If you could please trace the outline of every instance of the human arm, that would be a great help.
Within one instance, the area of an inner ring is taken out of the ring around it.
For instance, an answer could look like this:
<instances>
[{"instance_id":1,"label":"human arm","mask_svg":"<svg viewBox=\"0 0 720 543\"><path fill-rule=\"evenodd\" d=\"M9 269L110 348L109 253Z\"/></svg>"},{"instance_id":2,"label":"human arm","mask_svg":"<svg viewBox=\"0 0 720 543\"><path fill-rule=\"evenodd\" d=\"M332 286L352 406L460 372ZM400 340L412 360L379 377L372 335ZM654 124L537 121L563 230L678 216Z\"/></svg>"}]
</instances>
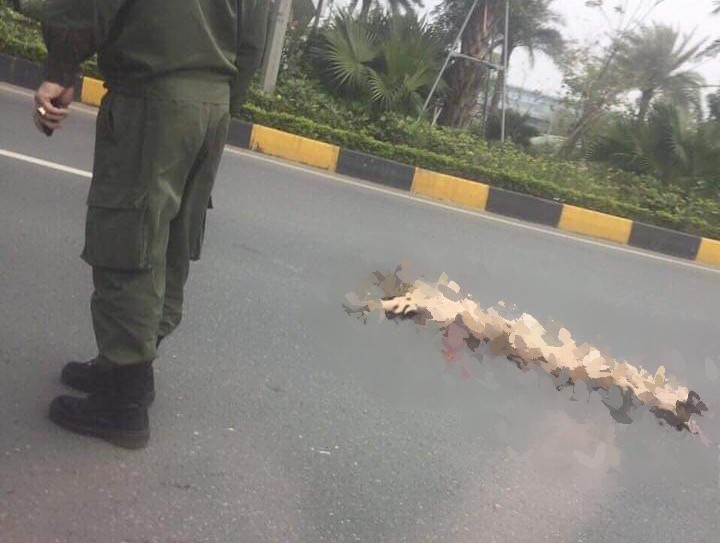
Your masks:
<instances>
[{"instance_id":1,"label":"human arm","mask_svg":"<svg viewBox=\"0 0 720 543\"><path fill-rule=\"evenodd\" d=\"M250 84L263 58L265 48L271 2L267 0L239 0L240 9L239 18L239 30L236 65L238 72L231 86L231 100L230 109L232 117L238 116L245 101Z\"/></svg>"}]
</instances>

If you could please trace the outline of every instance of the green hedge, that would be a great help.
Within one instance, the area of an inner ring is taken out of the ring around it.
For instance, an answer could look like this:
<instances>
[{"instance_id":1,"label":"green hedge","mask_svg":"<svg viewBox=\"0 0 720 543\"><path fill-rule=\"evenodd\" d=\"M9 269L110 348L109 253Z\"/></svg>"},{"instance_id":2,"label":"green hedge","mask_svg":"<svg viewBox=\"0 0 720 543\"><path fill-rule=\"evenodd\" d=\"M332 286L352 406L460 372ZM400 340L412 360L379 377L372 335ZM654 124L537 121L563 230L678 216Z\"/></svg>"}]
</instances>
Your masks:
<instances>
[{"instance_id":1,"label":"green hedge","mask_svg":"<svg viewBox=\"0 0 720 543\"><path fill-rule=\"evenodd\" d=\"M39 38L37 23L17 13L9 7L9 3L5 0L0 0L0 51L31 60L38 61L42 61L45 56L46 50L43 43Z\"/></svg>"},{"instance_id":2,"label":"green hedge","mask_svg":"<svg viewBox=\"0 0 720 543\"><path fill-rule=\"evenodd\" d=\"M244 118L264 125L408 164L487 183L496 186L678 230L720 239L720 205L718 201L686 188L662 183L658 180L579 161L567 161L528 154L512 146L492 146L470 131L433 126L390 114L371 117L364 104L337 100L323 91L317 83L296 74L281 81L276 94L269 96L252 88ZM0 52L41 62L45 55L38 24L12 11L7 0L0 0ZM85 75L99 77L96 63L92 60L83 65Z\"/></svg>"},{"instance_id":3,"label":"green hedge","mask_svg":"<svg viewBox=\"0 0 720 543\"><path fill-rule=\"evenodd\" d=\"M46 55L46 49L42 39L38 22L22 15L11 9L9 0L0 0L0 52L38 62L42 62ZM88 76L99 77L99 72L95 59L91 59L83 64L83 73Z\"/></svg>"}]
</instances>

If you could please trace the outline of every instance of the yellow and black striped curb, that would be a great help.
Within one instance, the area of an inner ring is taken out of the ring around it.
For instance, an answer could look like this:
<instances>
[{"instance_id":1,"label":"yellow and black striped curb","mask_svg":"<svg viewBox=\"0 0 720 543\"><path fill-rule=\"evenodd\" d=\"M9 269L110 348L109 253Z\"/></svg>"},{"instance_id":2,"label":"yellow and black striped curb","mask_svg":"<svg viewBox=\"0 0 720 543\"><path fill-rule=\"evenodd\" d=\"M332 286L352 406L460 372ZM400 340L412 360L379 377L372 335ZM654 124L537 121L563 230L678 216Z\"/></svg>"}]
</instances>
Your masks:
<instances>
[{"instance_id":1,"label":"yellow and black striped curb","mask_svg":"<svg viewBox=\"0 0 720 543\"><path fill-rule=\"evenodd\" d=\"M565 231L602 239L693 261L720 266L720 241L658 227L570 205L493 187L485 184L418 168L259 125L232 119L227 144L307 165L373 182L472 209L486 211L560 229ZM39 65L25 60L0 54L0 79L21 87L34 88L40 83L41 70ZM77 84L76 93L82 103L98 106L106 90L101 80L84 77Z\"/></svg>"}]
</instances>

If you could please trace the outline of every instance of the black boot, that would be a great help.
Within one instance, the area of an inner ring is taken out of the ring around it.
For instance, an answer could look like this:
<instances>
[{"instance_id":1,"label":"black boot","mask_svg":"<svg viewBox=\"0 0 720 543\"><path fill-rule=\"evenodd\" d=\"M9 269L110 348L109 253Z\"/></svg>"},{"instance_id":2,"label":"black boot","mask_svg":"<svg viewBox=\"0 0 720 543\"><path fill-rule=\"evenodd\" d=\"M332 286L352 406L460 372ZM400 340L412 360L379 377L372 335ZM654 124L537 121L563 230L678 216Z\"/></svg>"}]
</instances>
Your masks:
<instances>
[{"instance_id":1,"label":"black boot","mask_svg":"<svg viewBox=\"0 0 720 543\"><path fill-rule=\"evenodd\" d=\"M96 358L87 362L69 362L63 368L61 374L61 382L66 385L83 392L90 393L104 392L108 390L112 387L113 379L113 366L110 362L104 363L100 358Z\"/></svg>"},{"instance_id":2,"label":"black boot","mask_svg":"<svg viewBox=\"0 0 720 543\"><path fill-rule=\"evenodd\" d=\"M106 392L112 385L112 364L97 358L87 362L69 362L63 368L61 374L61 382L66 385L79 391L87 393L95 393ZM148 384L147 399L148 405L153 403L155 395L154 390L154 379L151 378ZM158 348L164 336L158 336L157 343Z\"/></svg>"},{"instance_id":3,"label":"black boot","mask_svg":"<svg viewBox=\"0 0 720 543\"><path fill-rule=\"evenodd\" d=\"M112 386L105 391L92 394L86 398L80 398L68 396L59 396L51 403L49 415L51 420L63 428L80 434L102 438L118 446L130 449L144 448L149 441L148 396L149 385L152 381L152 365L148 363L125 366L112 367Z\"/></svg>"},{"instance_id":4,"label":"black boot","mask_svg":"<svg viewBox=\"0 0 720 543\"><path fill-rule=\"evenodd\" d=\"M102 361L96 358L88 362L69 362L63 368L61 374L61 382L66 385L79 391L91 394L106 394L112 389L113 383L113 365ZM145 395L144 402L150 405L154 402L155 397L154 374L150 373L147 381L144 385L145 389Z\"/></svg>"}]
</instances>

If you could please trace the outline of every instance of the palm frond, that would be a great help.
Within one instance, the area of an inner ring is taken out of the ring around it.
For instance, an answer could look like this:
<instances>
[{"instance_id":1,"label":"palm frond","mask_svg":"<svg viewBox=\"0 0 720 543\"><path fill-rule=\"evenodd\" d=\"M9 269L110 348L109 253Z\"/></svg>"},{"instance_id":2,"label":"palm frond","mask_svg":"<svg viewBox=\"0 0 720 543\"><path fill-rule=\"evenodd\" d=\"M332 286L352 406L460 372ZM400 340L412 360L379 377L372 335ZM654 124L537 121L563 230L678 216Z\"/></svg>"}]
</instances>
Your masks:
<instances>
[{"instance_id":1,"label":"palm frond","mask_svg":"<svg viewBox=\"0 0 720 543\"><path fill-rule=\"evenodd\" d=\"M649 99L670 98L683 108L697 108L700 101L700 88L704 83L703 78L696 72L682 68L697 58L704 42L692 43L692 35L683 36L676 30L666 25L654 24L650 26L645 26L627 36L622 40L617 62L620 74L628 89L637 89L643 91L643 100L641 101L640 114L644 115L651 103Z\"/></svg>"},{"instance_id":2,"label":"palm frond","mask_svg":"<svg viewBox=\"0 0 720 543\"><path fill-rule=\"evenodd\" d=\"M423 102L422 96L429 90L436 77L444 58L443 44L425 19L420 19L413 13L398 13L391 15L380 10L375 10L367 14L366 18L347 12L336 18L331 25L321 33L322 39L315 57L320 60L321 70L327 77L326 84L338 93L364 99L375 109L396 111L411 114L418 114L418 104ZM414 5L416 0L406 0Z\"/></svg>"},{"instance_id":3,"label":"palm frond","mask_svg":"<svg viewBox=\"0 0 720 543\"><path fill-rule=\"evenodd\" d=\"M704 50L701 54L702 57L712 57L720 54L720 38L718 38Z\"/></svg>"},{"instance_id":4,"label":"palm frond","mask_svg":"<svg viewBox=\"0 0 720 543\"><path fill-rule=\"evenodd\" d=\"M326 64L325 69L335 85L341 88L346 87L352 90L361 90L366 83L368 66L378 54L378 49L372 29L367 25L351 17L347 14L341 14L336 17L333 25L322 32L323 46L319 49L318 54Z\"/></svg>"}]
</instances>

